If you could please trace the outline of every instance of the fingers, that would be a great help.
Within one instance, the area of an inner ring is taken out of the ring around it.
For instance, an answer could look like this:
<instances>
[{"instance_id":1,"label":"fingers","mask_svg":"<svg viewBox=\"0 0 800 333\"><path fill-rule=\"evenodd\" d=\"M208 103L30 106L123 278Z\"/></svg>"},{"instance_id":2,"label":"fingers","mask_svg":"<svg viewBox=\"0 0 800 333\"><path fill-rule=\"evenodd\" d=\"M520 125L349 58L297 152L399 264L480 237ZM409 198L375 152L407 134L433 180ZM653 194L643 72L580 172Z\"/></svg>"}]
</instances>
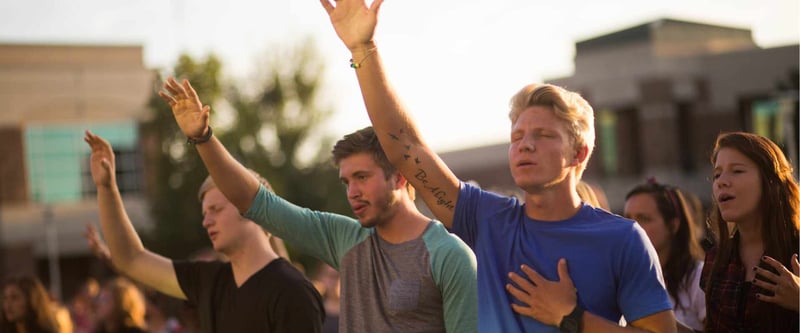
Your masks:
<instances>
[{"instance_id":1,"label":"fingers","mask_svg":"<svg viewBox=\"0 0 800 333\"><path fill-rule=\"evenodd\" d=\"M101 150L108 152L112 151L110 143L103 138L95 134L88 130L86 130L85 133L84 140L91 148L93 152L97 152Z\"/></svg>"},{"instance_id":2,"label":"fingers","mask_svg":"<svg viewBox=\"0 0 800 333\"><path fill-rule=\"evenodd\" d=\"M183 89L182 88L175 79L174 77L170 77L164 82L163 86L169 93L170 95L175 96L181 95L183 93Z\"/></svg>"},{"instance_id":3,"label":"fingers","mask_svg":"<svg viewBox=\"0 0 800 333\"><path fill-rule=\"evenodd\" d=\"M786 273L790 273L788 269L782 264L778 261L769 256L764 256L763 255L762 260L763 261L771 266L776 269L776 271L780 274Z\"/></svg>"},{"instance_id":4,"label":"fingers","mask_svg":"<svg viewBox=\"0 0 800 333\"><path fill-rule=\"evenodd\" d=\"M521 267L522 271L526 273L526 274L534 284L539 285L541 285L544 280L545 282L545 279L534 270L528 266L526 265L522 265Z\"/></svg>"},{"instance_id":5,"label":"fingers","mask_svg":"<svg viewBox=\"0 0 800 333\"><path fill-rule=\"evenodd\" d=\"M526 300L530 295L524 291L517 288L510 284L507 284L506 287L507 291L515 298L521 302L527 304Z\"/></svg>"},{"instance_id":6,"label":"fingers","mask_svg":"<svg viewBox=\"0 0 800 333\"><path fill-rule=\"evenodd\" d=\"M177 102L173 97L163 91L159 91L158 94L161 98L171 106L174 106Z\"/></svg>"},{"instance_id":7,"label":"fingers","mask_svg":"<svg viewBox=\"0 0 800 333\"><path fill-rule=\"evenodd\" d=\"M757 267L753 267L754 272L755 270L756 276L754 282L760 278L765 281L773 283L777 283L779 279L779 275L773 273L768 270L762 268L755 266Z\"/></svg>"},{"instance_id":8,"label":"fingers","mask_svg":"<svg viewBox=\"0 0 800 333\"><path fill-rule=\"evenodd\" d=\"M113 171L112 168L111 164L108 159L103 158L100 163L104 168L104 169L110 173Z\"/></svg>"},{"instance_id":9,"label":"fingers","mask_svg":"<svg viewBox=\"0 0 800 333\"><path fill-rule=\"evenodd\" d=\"M532 310L530 307L526 307L522 306L512 303L511 306L512 310L517 313L523 315L531 316L532 318Z\"/></svg>"},{"instance_id":10,"label":"fingers","mask_svg":"<svg viewBox=\"0 0 800 333\"><path fill-rule=\"evenodd\" d=\"M772 267L777 271L777 274L765 269L761 268L757 266L753 268L756 273L756 280L760 276L767 281L774 283L778 283L782 275L788 276L792 273L778 261L768 256L763 256L762 261L766 263Z\"/></svg>"},{"instance_id":11,"label":"fingers","mask_svg":"<svg viewBox=\"0 0 800 333\"><path fill-rule=\"evenodd\" d=\"M777 295L775 296L770 296L763 294L759 294L756 294L756 298L762 301L773 303L777 303L778 302Z\"/></svg>"},{"instance_id":12,"label":"fingers","mask_svg":"<svg viewBox=\"0 0 800 333\"><path fill-rule=\"evenodd\" d=\"M206 105L207 106L204 106L202 111L203 119L204 122L207 122L210 114L210 106Z\"/></svg>"},{"instance_id":13,"label":"fingers","mask_svg":"<svg viewBox=\"0 0 800 333\"><path fill-rule=\"evenodd\" d=\"M375 15L378 15L379 10L383 2L383 0L374 0L369 9L371 11L375 13Z\"/></svg>"},{"instance_id":14,"label":"fingers","mask_svg":"<svg viewBox=\"0 0 800 333\"><path fill-rule=\"evenodd\" d=\"M567 282L571 285L572 285L572 281L570 276L569 273L568 266L567 262L565 258L561 258L558 263L558 268L559 280L563 282Z\"/></svg>"},{"instance_id":15,"label":"fingers","mask_svg":"<svg viewBox=\"0 0 800 333\"><path fill-rule=\"evenodd\" d=\"M791 262L793 271L795 276L800 276L800 261L798 261L798 254L794 254L792 257Z\"/></svg>"},{"instance_id":16,"label":"fingers","mask_svg":"<svg viewBox=\"0 0 800 333\"><path fill-rule=\"evenodd\" d=\"M757 286L765 290L775 293L778 288L778 286L776 283L772 283L771 284L769 280L762 280L758 278L758 275L753 281L752 283Z\"/></svg>"},{"instance_id":17,"label":"fingers","mask_svg":"<svg viewBox=\"0 0 800 333\"><path fill-rule=\"evenodd\" d=\"M525 290L531 292L536 288L536 285L531 283L530 281L517 274L512 272L513 273L509 273L509 277L516 285Z\"/></svg>"},{"instance_id":18,"label":"fingers","mask_svg":"<svg viewBox=\"0 0 800 333\"><path fill-rule=\"evenodd\" d=\"M182 87L188 97L194 100L199 100L199 98L196 92L193 88L190 83L187 79L183 79L182 82Z\"/></svg>"},{"instance_id":19,"label":"fingers","mask_svg":"<svg viewBox=\"0 0 800 333\"><path fill-rule=\"evenodd\" d=\"M332 13L335 8L331 2L329 1L331 0L320 0L320 4L321 3L323 7L329 15Z\"/></svg>"}]
</instances>

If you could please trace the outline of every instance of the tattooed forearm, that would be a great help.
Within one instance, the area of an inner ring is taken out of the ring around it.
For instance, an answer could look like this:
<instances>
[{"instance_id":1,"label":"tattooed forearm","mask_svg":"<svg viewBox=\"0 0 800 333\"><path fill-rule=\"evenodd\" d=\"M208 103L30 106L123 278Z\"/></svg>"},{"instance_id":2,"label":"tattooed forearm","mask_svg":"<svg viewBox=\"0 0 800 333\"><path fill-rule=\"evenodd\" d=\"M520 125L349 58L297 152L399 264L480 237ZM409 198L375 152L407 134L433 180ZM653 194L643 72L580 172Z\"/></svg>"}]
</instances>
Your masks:
<instances>
[{"instance_id":1,"label":"tattooed forearm","mask_svg":"<svg viewBox=\"0 0 800 333\"><path fill-rule=\"evenodd\" d=\"M436 205L444 207L450 210L454 210L454 204L452 200L448 199L450 195L438 186L431 185L426 172L420 167L413 177L423 184L421 190L426 191L433 194L436 199ZM417 146L408 137L405 133L404 129L400 128L396 133L388 133L391 141L400 144L405 150L402 156L405 161L410 161L412 157L415 164L418 168L422 162L418 156L412 151L412 146Z\"/></svg>"},{"instance_id":2,"label":"tattooed forearm","mask_svg":"<svg viewBox=\"0 0 800 333\"><path fill-rule=\"evenodd\" d=\"M433 194L437 200L436 205L442 206L450 210L454 210L454 205L452 200L448 200L448 194L437 186L433 186L429 185L429 181L427 177L427 173L422 169L418 169L418 170L414 177L422 183L423 189Z\"/></svg>"}]
</instances>

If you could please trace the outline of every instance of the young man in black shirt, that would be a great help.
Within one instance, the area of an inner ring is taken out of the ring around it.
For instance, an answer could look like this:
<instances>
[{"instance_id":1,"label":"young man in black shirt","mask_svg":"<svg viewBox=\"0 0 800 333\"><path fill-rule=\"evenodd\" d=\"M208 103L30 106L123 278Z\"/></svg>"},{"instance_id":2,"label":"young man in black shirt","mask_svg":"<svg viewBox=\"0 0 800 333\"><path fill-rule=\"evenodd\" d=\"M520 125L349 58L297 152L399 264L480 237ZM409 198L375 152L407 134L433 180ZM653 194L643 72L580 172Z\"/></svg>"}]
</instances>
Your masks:
<instances>
[{"instance_id":1,"label":"young man in black shirt","mask_svg":"<svg viewBox=\"0 0 800 333\"><path fill-rule=\"evenodd\" d=\"M201 262L173 261L145 249L125 212L116 182L114 155L109 142L87 131L84 139L91 148L91 172L97 191L101 227L110 251L112 263L117 270L129 277L168 295L188 301L197 307L203 332L321 332L324 310L320 295L311 283L287 261L277 255L270 244L269 237L257 224L242 217L209 178L200 189L204 219L203 224L215 249L230 258L230 262Z\"/></svg>"}]
</instances>

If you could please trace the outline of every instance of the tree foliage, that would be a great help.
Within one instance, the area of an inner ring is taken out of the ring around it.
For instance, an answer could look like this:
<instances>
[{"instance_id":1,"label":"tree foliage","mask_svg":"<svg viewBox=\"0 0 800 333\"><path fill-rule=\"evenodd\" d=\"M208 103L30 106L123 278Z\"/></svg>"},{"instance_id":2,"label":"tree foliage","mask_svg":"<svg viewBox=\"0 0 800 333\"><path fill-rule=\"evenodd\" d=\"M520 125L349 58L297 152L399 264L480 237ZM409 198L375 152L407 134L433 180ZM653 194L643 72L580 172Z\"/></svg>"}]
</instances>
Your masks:
<instances>
[{"instance_id":1,"label":"tree foliage","mask_svg":"<svg viewBox=\"0 0 800 333\"><path fill-rule=\"evenodd\" d=\"M200 63L187 56L181 56L174 72L175 77L189 78L204 103L212 105L212 123L225 116L213 106L228 104L232 120L228 126L214 127L215 134L234 156L246 166L256 171L268 179L277 193L295 204L312 209L345 213L349 212L345 196L338 179L338 172L330 162L329 153L333 140L322 133L320 126L331 113L318 105L317 96L321 80L322 65L313 43L305 42L289 50L276 52L266 59L261 79L242 81L236 85L222 85L220 77L221 64L213 55ZM143 126L144 145L150 168L145 171L152 175L147 187L156 225L147 241L150 249L173 258L184 258L196 250L210 245L201 223L200 205L197 196L197 189L208 173L193 148L185 145L185 140L172 117L169 107L154 93L150 103L154 119Z\"/></svg>"}]
</instances>

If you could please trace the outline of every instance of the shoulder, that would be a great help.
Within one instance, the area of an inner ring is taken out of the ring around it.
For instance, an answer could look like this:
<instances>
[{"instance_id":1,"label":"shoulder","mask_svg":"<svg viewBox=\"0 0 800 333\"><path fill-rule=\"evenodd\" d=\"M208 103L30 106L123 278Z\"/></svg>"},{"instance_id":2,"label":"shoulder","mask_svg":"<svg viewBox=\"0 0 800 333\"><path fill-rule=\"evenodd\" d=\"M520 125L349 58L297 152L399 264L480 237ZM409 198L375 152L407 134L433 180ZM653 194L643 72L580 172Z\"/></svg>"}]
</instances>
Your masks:
<instances>
[{"instance_id":1,"label":"shoulder","mask_svg":"<svg viewBox=\"0 0 800 333\"><path fill-rule=\"evenodd\" d=\"M459 201L460 203L463 199L473 204L477 203L481 205L512 206L521 206L521 202L518 197L513 195L509 196L483 189L468 182L461 182Z\"/></svg>"},{"instance_id":2,"label":"shoulder","mask_svg":"<svg viewBox=\"0 0 800 333\"><path fill-rule=\"evenodd\" d=\"M288 261L282 258L279 258L274 260L265 267L266 274L260 275L261 283L259 284L276 291L275 297L292 300L294 302L300 299L313 299L315 300L320 298L318 291L310 281L305 276L305 275L296 268Z\"/></svg>"},{"instance_id":3,"label":"shoulder","mask_svg":"<svg viewBox=\"0 0 800 333\"><path fill-rule=\"evenodd\" d=\"M468 246L460 238L449 232L441 222L435 220L431 222L431 226L427 229L423 235L423 239L429 252L432 254L439 253L462 253L466 255L470 255L473 253Z\"/></svg>"},{"instance_id":4,"label":"shoulder","mask_svg":"<svg viewBox=\"0 0 800 333\"><path fill-rule=\"evenodd\" d=\"M190 274L196 277L203 275L218 273L225 270L230 270L231 266L229 262L215 261L199 261L177 260L172 261L176 275L180 276Z\"/></svg>"}]
</instances>

